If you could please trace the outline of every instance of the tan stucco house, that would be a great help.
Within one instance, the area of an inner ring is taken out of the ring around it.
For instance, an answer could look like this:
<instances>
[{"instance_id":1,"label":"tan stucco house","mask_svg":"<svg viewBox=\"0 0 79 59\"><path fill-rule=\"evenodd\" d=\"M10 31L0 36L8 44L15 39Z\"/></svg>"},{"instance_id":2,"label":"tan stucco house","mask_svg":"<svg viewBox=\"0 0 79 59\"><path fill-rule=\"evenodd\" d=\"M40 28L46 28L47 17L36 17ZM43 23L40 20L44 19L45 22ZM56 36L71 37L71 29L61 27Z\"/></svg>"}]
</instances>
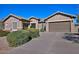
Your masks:
<instances>
[{"instance_id":1,"label":"tan stucco house","mask_svg":"<svg viewBox=\"0 0 79 59\"><path fill-rule=\"evenodd\" d=\"M46 23L46 31L49 32L75 32L75 27L73 21L76 17L72 15L65 13L61 12L57 12L52 15L44 19L46 20L44 20Z\"/></svg>"},{"instance_id":2,"label":"tan stucco house","mask_svg":"<svg viewBox=\"0 0 79 59\"><path fill-rule=\"evenodd\" d=\"M15 31L24 29L25 27L29 28L27 27L31 27L41 30L43 27L46 31L47 32L79 32L79 25L75 25L73 22L73 21L76 17L76 16L62 12L57 12L53 14L52 15L47 17L48 18L40 19L35 17L31 17L27 20L21 17L19 17L15 15L11 14L6 17L3 22L4 26L4 30Z\"/></svg>"},{"instance_id":3,"label":"tan stucco house","mask_svg":"<svg viewBox=\"0 0 79 59\"><path fill-rule=\"evenodd\" d=\"M12 14L11 14L9 15L5 18L3 22L4 24L4 30L13 31L15 31L23 29L24 27L28 27L29 23L30 22L20 17L16 16Z\"/></svg>"}]
</instances>

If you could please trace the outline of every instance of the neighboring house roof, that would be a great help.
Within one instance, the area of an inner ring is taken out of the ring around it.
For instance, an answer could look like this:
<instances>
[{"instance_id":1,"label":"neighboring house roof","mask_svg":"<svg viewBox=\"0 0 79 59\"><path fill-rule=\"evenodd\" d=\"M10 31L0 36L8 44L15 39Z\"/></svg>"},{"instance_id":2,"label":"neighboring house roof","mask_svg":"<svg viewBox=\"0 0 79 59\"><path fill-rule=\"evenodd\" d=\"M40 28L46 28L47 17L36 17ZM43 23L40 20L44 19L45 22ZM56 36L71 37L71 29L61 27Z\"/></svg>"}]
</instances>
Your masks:
<instances>
[{"instance_id":1,"label":"neighboring house roof","mask_svg":"<svg viewBox=\"0 0 79 59\"><path fill-rule=\"evenodd\" d=\"M40 19L33 16L32 15L29 19L30 22L31 19L35 19L39 21L40 21Z\"/></svg>"},{"instance_id":2,"label":"neighboring house roof","mask_svg":"<svg viewBox=\"0 0 79 59\"><path fill-rule=\"evenodd\" d=\"M66 13L58 11L53 14L44 19L44 21L45 21L50 18L58 14L59 14L72 18L77 18L75 17L77 16Z\"/></svg>"},{"instance_id":3,"label":"neighboring house roof","mask_svg":"<svg viewBox=\"0 0 79 59\"><path fill-rule=\"evenodd\" d=\"M13 14L8 15L6 18L4 18L3 22L5 22L8 18L13 17L23 22L29 22L29 21L24 19L24 18L17 16Z\"/></svg>"}]
</instances>

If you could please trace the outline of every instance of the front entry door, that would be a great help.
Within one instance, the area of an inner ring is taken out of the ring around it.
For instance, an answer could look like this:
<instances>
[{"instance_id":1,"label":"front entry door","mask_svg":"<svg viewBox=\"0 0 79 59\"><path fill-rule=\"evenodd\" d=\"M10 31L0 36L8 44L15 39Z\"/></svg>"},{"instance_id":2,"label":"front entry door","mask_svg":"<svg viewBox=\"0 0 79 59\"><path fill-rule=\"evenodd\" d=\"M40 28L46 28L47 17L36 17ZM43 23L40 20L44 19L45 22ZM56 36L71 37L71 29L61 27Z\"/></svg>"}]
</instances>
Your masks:
<instances>
[{"instance_id":1,"label":"front entry door","mask_svg":"<svg viewBox=\"0 0 79 59\"><path fill-rule=\"evenodd\" d=\"M36 23L31 23L31 28L36 28Z\"/></svg>"}]
</instances>

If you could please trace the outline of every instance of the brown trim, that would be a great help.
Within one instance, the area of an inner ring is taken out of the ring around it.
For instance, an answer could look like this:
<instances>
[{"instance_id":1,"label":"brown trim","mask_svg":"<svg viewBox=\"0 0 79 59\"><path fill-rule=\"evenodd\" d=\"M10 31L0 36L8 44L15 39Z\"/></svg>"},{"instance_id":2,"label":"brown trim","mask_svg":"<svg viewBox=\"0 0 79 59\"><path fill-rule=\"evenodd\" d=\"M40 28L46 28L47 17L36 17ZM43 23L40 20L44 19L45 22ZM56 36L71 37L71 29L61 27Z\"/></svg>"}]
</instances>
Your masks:
<instances>
[{"instance_id":1,"label":"brown trim","mask_svg":"<svg viewBox=\"0 0 79 59\"><path fill-rule=\"evenodd\" d=\"M56 21L54 22L47 22L50 23L54 23L65 22L72 22L70 21Z\"/></svg>"}]
</instances>

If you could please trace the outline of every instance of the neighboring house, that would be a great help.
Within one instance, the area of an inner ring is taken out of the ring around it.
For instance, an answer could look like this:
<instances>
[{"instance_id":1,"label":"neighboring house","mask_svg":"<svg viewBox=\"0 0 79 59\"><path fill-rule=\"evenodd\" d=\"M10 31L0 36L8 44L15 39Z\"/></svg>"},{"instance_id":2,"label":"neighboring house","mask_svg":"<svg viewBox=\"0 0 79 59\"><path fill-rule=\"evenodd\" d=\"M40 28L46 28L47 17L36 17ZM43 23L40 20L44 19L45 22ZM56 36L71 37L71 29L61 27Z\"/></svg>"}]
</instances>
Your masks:
<instances>
[{"instance_id":1,"label":"neighboring house","mask_svg":"<svg viewBox=\"0 0 79 59\"><path fill-rule=\"evenodd\" d=\"M73 22L74 18L77 18L75 16L65 13L61 12L57 12L52 15L48 17L44 20L46 23L46 31L49 32L75 32L75 27Z\"/></svg>"},{"instance_id":2,"label":"neighboring house","mask_svg":"<svg viewBox=\"0 0 79 59\"><path fill-rule=\"evenodd\" d=\"M11 14L5 18L3 22L4 24L4 30L13 31L15 31L23 29L24 27L28 27L29 23L30 22L20 17L16 16L12 14Z\"/></svg>"}]
</instances>

